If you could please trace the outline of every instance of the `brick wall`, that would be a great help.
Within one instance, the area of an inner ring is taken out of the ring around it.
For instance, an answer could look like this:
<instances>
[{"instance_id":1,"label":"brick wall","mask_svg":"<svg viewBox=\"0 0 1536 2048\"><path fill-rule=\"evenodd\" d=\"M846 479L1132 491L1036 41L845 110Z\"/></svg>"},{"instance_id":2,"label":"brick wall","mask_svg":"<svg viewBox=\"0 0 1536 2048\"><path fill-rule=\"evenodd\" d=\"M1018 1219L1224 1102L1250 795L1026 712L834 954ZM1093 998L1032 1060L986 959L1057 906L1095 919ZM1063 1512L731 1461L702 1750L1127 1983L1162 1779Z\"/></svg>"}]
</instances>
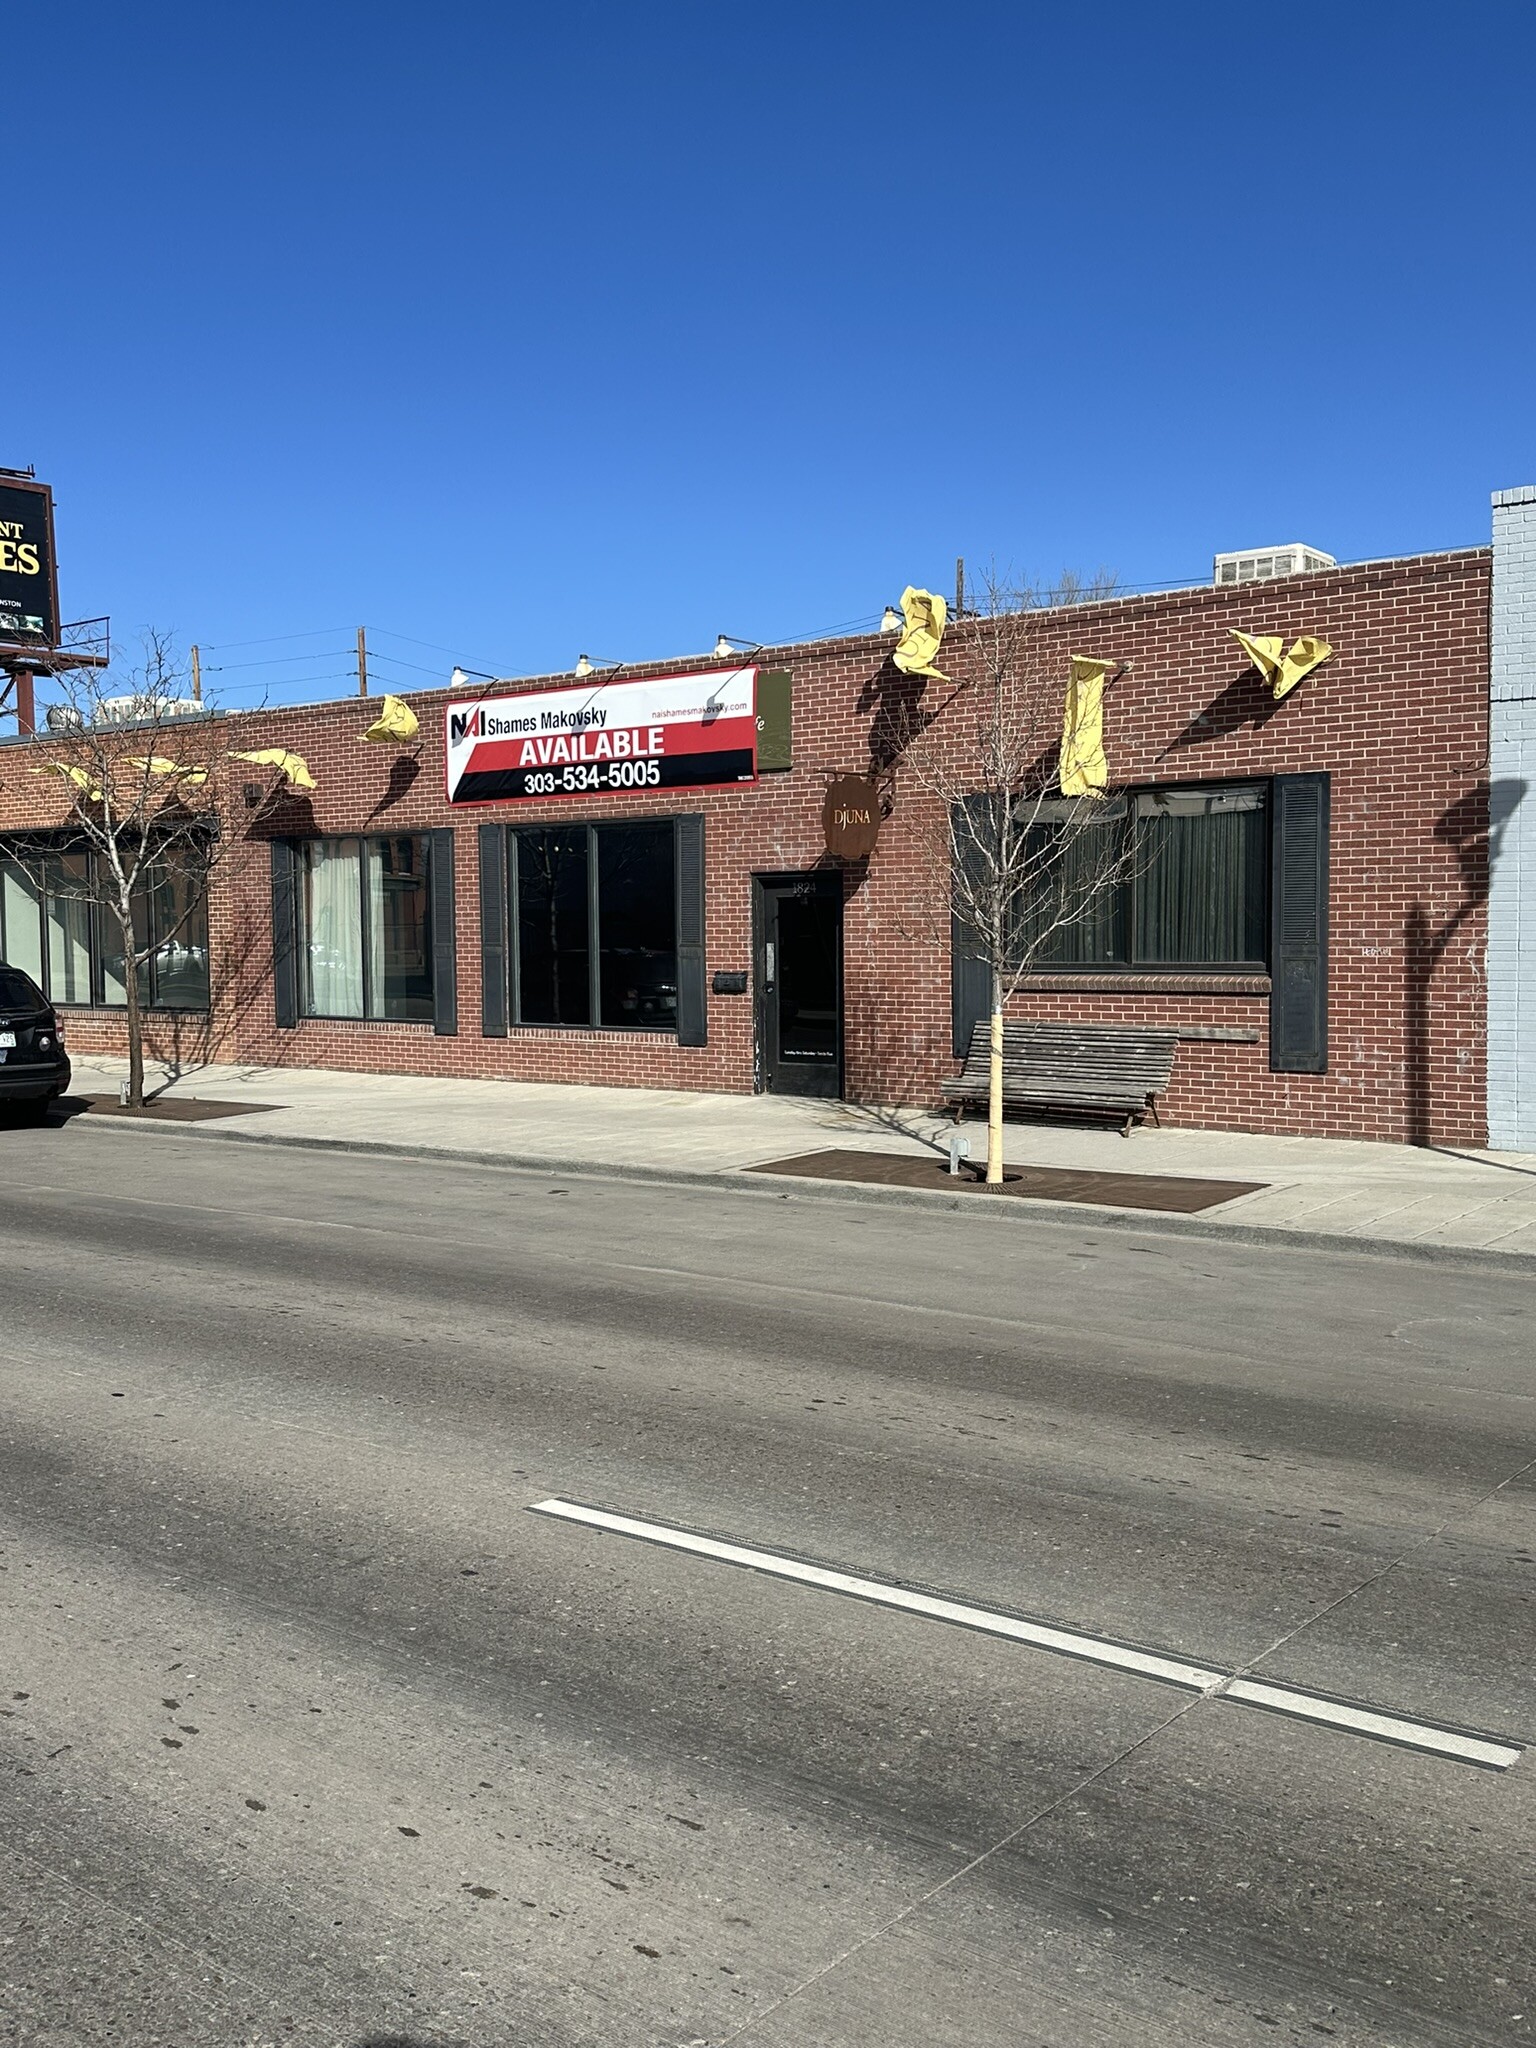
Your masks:
<instances>
[{"instance_id":1,"label":"brick wall","mask_svg":"<svg viewBox=\"0 0 1536 2048\"><path fill-rule=\"evenodd\" d=\"M1198 1039L1181 1043L1164 1120L1263 1131L1473 1144L1486 1139L1484 969L1486 903L1490 554L1477 550L1356 565L1263 586L1122 598L1038 615L1029 658L1040 674L1064 679L1071 650L1131 663L1106 700L1106 742L1115 781L1190 782L1323 770L1332 776L1329 1071L1321 1076L1270 1072L1264 984L1082 988L1037 979L1014 999L1011 1014L1256 1032L1254 1041ZM413 696L422 726L419 754L360 744L366 709L353 701L229 720L233 745L285 745L306 756L320 787L290 804L270 828L295 835L456 828L459 1035L438 1038L428 1025L309 1021L278 1031L270 986L270 870L261 844L218 877L211 906L218 991L212 1023L153 1020L154 1050L272 1064L740 1091L753 1086L753 998L710 996L707 1046L633 1033L515 1029L505 1040L480 1037L477 830L482 819L553 820L706 814L708 971L751 968L751 874L805 868L824 860L819 810L832 775L867 771L892 705L908 687L888 663L891 640L872 636L763 651L758 661L793 672L795 768L752 787L450 809L443 793L443 696ZM898 764L891 810L872 860L845 872L845 1083L853 1099L931 1103L953 1062L945 885L932 857L936 809ZM1227 632L1232 626L1251 632L1321 633L1336 654L1277 707ZM39 786L0 748L0 829L45 822ZM74 1012L65 1033L77 1051L119 1049L120 1016ZM958 683L977 668L969 622L951 627L940 662ZM963 751L965 696L934 727ZM634 669L635 676L719 665L703 659Z\"/></svg>"}]
</instances>

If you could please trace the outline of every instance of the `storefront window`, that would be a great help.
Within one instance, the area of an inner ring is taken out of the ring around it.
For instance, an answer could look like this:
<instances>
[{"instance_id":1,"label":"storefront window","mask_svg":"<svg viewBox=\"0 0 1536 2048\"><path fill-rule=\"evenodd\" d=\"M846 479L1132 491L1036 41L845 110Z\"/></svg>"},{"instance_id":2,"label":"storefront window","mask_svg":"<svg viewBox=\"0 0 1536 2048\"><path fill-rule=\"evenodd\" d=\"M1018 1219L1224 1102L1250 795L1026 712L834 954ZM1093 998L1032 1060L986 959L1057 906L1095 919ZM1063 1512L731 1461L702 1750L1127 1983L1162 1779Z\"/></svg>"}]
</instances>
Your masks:
<instances>
[{"instance_id":1,"label":"storefront window","mask_svg":"<svg viewBox=\"0 0 1536 2048\"><path fill-rule=\"evenodd\" d=\"M394 836L367 841L367 861L371 1007L368 1014L395 1019L432 1020L433 1008L426 839L413 836Z\"/></svg>"},{"instance_id":2,"label":"storefront window","mask_svg":"<svg viewBox=\"0 0 1536 2048\"><path fill-rule=\"evenodd\" d=\"M55 1004L122 1006L126 1004L124 948L103 856L87 850L51 851L29 847L25 855L0 856L0 955L30 975ZM209 1005L208 930L204 866L183 846L151 854L144 864L132 900L140 1004L163 1009L206 1010Z\"/></svg>"},{"instance_id":3,"label":"storefront window","mask_svg":"<svg viewBox=\"0 0 1536 2048\"><path fill-rule=\"evenodd\" d=\"M1034 965L1043 970L1092 967L1265 969L1267 954L1268 892L1268 827L1265 784L1154 789L1104 803L1085 828L1075 799L1040 805L1031 836L1033 849L1045 855L1033 899L1021 916L1022 941L1034 945Z\"/></svg>"},{"instance_id":4,"label":"storefront window","mask_svg":"<svg viewBox=\"0 0 1536 2048\"><path fill-rule=\"evenodd\" d=\"M431 1021L433 1012L428 881L428 843L424 837L407 835L376 839L351 838L307 841L302 848L303 984L305 1013L317 1017Z\"/></svg>"},{"instance_id":5,"label":"storefront window","mask_svg":"<svg viewBox=\"0 0 1536 2048\"><path fill-rule=\"evenodd\" d=\"M1128 958L1127 903L1119 871L1124 867L1129 806L1124 800L1106 799L1085 814L1081 799L1042 802L1035 812L1026 855L1036 887L1021 913L1020 947L1033 949L1036 965L1111 966L1125 964Z\"/></svg>"},{"instance_id":6,"label":"storefront window","mask_svg":"<svg viewBox=\"0 0 1536 2048\"><path fill-rule=\"evenodd\" d=\"M67 1004L89 1005L92 999L91 952L91 908L87 854L50 855L41 863L46 902L47 992L52 1001Z\"/></svg>"},{"instance_id":7,"label":"storefront window","mask_svg":"<svg viewBox=\"0 0 1536 2048\"><path fill-rule=\"evenodd\" d=\"M1267 895L1267 824L1262 787L1149 791L1136 797L1133 958L1143 963L1263 965L1266 957Z\"/></svg>"},{"instance_id":8,"label":"storefront window","mask_svg":"<svg viewBox=\"0 0 1536 2048\"><path fill-rule=\"evenodd\" d=\"M587 1026L592 1022L589 954L588 827L520 831L516 833L516 922L521 1023Z\"/></svg>"},{"instance_id":9,"label":"storefront window","mask_svg":"<svg viewBox=\"0 0 1536 2048\"><path fill-rule=\"evenodd\" d=\"M5 861L0 867L0 957L27 974L38 987L46 989L46 972L44 962L42 891L40 877L32 870L13 861Z\"/></svg>"},{"instance_id":10,"label":"storefront window","mask_svg":"<svg viewBox=\"0 0 1536 2048\"><path fill-rule=\"evenodd\" d=\"M149 962L150 1000L158 1009L207 1010L210 1000L208 916L204 875L182 855L171 855L152 873L150 889L144 904L146 931L135 939L138 946L151 946Z\"/></svg>"},{"instance_id":11,"label":"storefront window","mask_svg":"<svg viewBox=\"0 0 1536 2048\"><path fill-rule=\"evenodd\" d=\"M674 824L669 820L653 823L519 829L512 834L518 1003L516 1021L520 1023L663 1031L677 1030L677 958Z\"/></svg>"},{"instance_id":12,"label":"storefront window","mask_svg":"<svg viewBox=\"0 0 1536 2048\"><path fill-rule=\"evenodd\" d=\"M606 1028L677 1029L677 978L674 835L670 822L597 827L600 1018Z\"/></svg>"}]
</instances>

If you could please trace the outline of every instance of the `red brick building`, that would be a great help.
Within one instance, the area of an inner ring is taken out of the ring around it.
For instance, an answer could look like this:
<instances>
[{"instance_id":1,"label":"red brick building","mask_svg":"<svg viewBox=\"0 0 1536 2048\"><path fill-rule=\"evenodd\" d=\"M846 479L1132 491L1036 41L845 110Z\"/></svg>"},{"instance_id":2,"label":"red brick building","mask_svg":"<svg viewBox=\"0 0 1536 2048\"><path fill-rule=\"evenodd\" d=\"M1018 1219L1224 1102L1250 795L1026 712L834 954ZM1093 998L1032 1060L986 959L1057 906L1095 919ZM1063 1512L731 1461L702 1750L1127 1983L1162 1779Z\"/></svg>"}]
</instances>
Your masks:
<instances>
[{"instance_id":1,"label":"red brick building","mask_svg":"<svg viewBox=\"0 0 1536 2048\"><path fill-rule=\"evenodd\" d=\"M317 788L225 821L245 850L214 877L203 963L186 935L156 958L149 1048L182 1058L743 1092L758 1087L822 1090L869 1102L935 1103L977 1008L974 982L950 956L943 877L932 872L933 803L889 751L890 707L907 684L891 666L892 637L870 635L757 651L764 758L756 778L708 788L639 786L571 796L450 803L444 781L448 693L413 695L420 736L395 748L360 742L375 705L355 700L227 718L222 745L290 748L307 762ZM1275 1132L1476 1145L1487 1137L1484 997L1491 554L1481 549L1328 568L1265 583L1114 598L1039 614L1031 659L1064 681L1072 651L1130 664L1105 701L1111 782L1194 851L1221 840L1215 893L1190 906L1127 891L1093 957L1041 962L1009 1007L1017 1016L1174 1025L1181 1035L1164 1121ZM122 1050L122 1018L101 939L5 871L5 955L47 980L76 1053ZM833 777L882 769L889 810L867 861L836 861L825 850L822 803ZM1327 639L1334 655L1278 704L1228 629ZM64 805L0 745L0 839L60 823ZM1277 873L1278 836L1302 819L1318 894L1309 924ZM952 621L939 663L958 684L976 669L978 624ZM730 664L706 657L625 669L622 681L731 674ZM570 687L560 677L485 687L487 698ZM1301 1025L1280 1021L1299 988Z\"/></svg>"}]
</instances>

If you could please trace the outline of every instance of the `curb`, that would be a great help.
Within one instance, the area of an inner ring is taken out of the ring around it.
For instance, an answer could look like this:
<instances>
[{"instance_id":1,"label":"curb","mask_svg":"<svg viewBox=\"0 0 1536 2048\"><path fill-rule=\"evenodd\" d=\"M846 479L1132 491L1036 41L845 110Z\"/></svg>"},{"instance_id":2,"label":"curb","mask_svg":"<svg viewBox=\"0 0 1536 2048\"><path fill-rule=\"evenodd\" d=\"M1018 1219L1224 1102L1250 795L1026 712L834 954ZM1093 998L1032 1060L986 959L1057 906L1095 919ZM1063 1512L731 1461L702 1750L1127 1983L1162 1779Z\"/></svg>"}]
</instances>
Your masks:
<instances>
[{"instance_id":1,"label":"curb","mask_svg":"<svg viewBox=\"0 0 1536 2048\"><path fill-rule=\"evenodd\" d=\"M368 1140L220 1129L211 1124L154 1124L104 1118L88 1128L119 1133L393 1159L664 1187L702 1188L780 1200L796 1197L828 1203L970 1213L993 1225L1012 1214L1035 1223L1287 1249L1379 1257L1462 1270L1536 1274L1536 1253L1355 1236L1085 1204L1067 1205L1029 1197L1008 1197L991 1204L976 1196L787 1176L768 1178L745 1168L697 1170L618 1163L603 1166L556 1158Z\"/></svg>"}]
</instances>

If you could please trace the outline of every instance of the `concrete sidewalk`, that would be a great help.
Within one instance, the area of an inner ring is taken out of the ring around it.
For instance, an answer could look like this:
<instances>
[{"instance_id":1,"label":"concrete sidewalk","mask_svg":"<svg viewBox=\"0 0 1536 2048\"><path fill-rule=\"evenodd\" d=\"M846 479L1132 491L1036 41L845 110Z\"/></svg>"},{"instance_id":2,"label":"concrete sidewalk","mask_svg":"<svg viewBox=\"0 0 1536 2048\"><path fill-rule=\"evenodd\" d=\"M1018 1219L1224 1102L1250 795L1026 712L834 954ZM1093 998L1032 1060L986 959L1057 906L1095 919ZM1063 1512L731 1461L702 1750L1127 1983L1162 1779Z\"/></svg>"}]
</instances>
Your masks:
<instances>
[{"instance_id":1,"label":"concrete sidewalk","mask_svg":"<svg viewBox=\"0 0 1536 2048\"><path fill-rule=\"evenodd\" d=\"M250 1103L255 1114L169 1128L192 1139L247 1137L258 1141L369 1148L519 1165L686 1177L733 1175L754 1164L832 1148L943 1156L953 1125L934 1113L800 1099L356 1074L322 1070L210 1066L178 1075L151 1069L146 1085L174 1096ZM1143 1228L1177 1227L1201 1234L1277 1234L1403 1248L1522 1255L1536 1261L1536 1155L1445 1151L1354 1142L1146 1128L1125 1139L1113 1130L1009 1122L1005 1143L1008 1163L1260 1182L1265 1186L1191 1219L1050 1204L1057 1213L1135 1218ZM83 1058L75 1063L74 1093L116 1093L127 1068L122 1060ZM903 1199L896 1191L856 1189L854 1199ZM973 1154L984 1154L985 1130L968 1124ZM142 1131L146 1127L103 1118L99 1127Z\"/></svg>"}]
</instances>

